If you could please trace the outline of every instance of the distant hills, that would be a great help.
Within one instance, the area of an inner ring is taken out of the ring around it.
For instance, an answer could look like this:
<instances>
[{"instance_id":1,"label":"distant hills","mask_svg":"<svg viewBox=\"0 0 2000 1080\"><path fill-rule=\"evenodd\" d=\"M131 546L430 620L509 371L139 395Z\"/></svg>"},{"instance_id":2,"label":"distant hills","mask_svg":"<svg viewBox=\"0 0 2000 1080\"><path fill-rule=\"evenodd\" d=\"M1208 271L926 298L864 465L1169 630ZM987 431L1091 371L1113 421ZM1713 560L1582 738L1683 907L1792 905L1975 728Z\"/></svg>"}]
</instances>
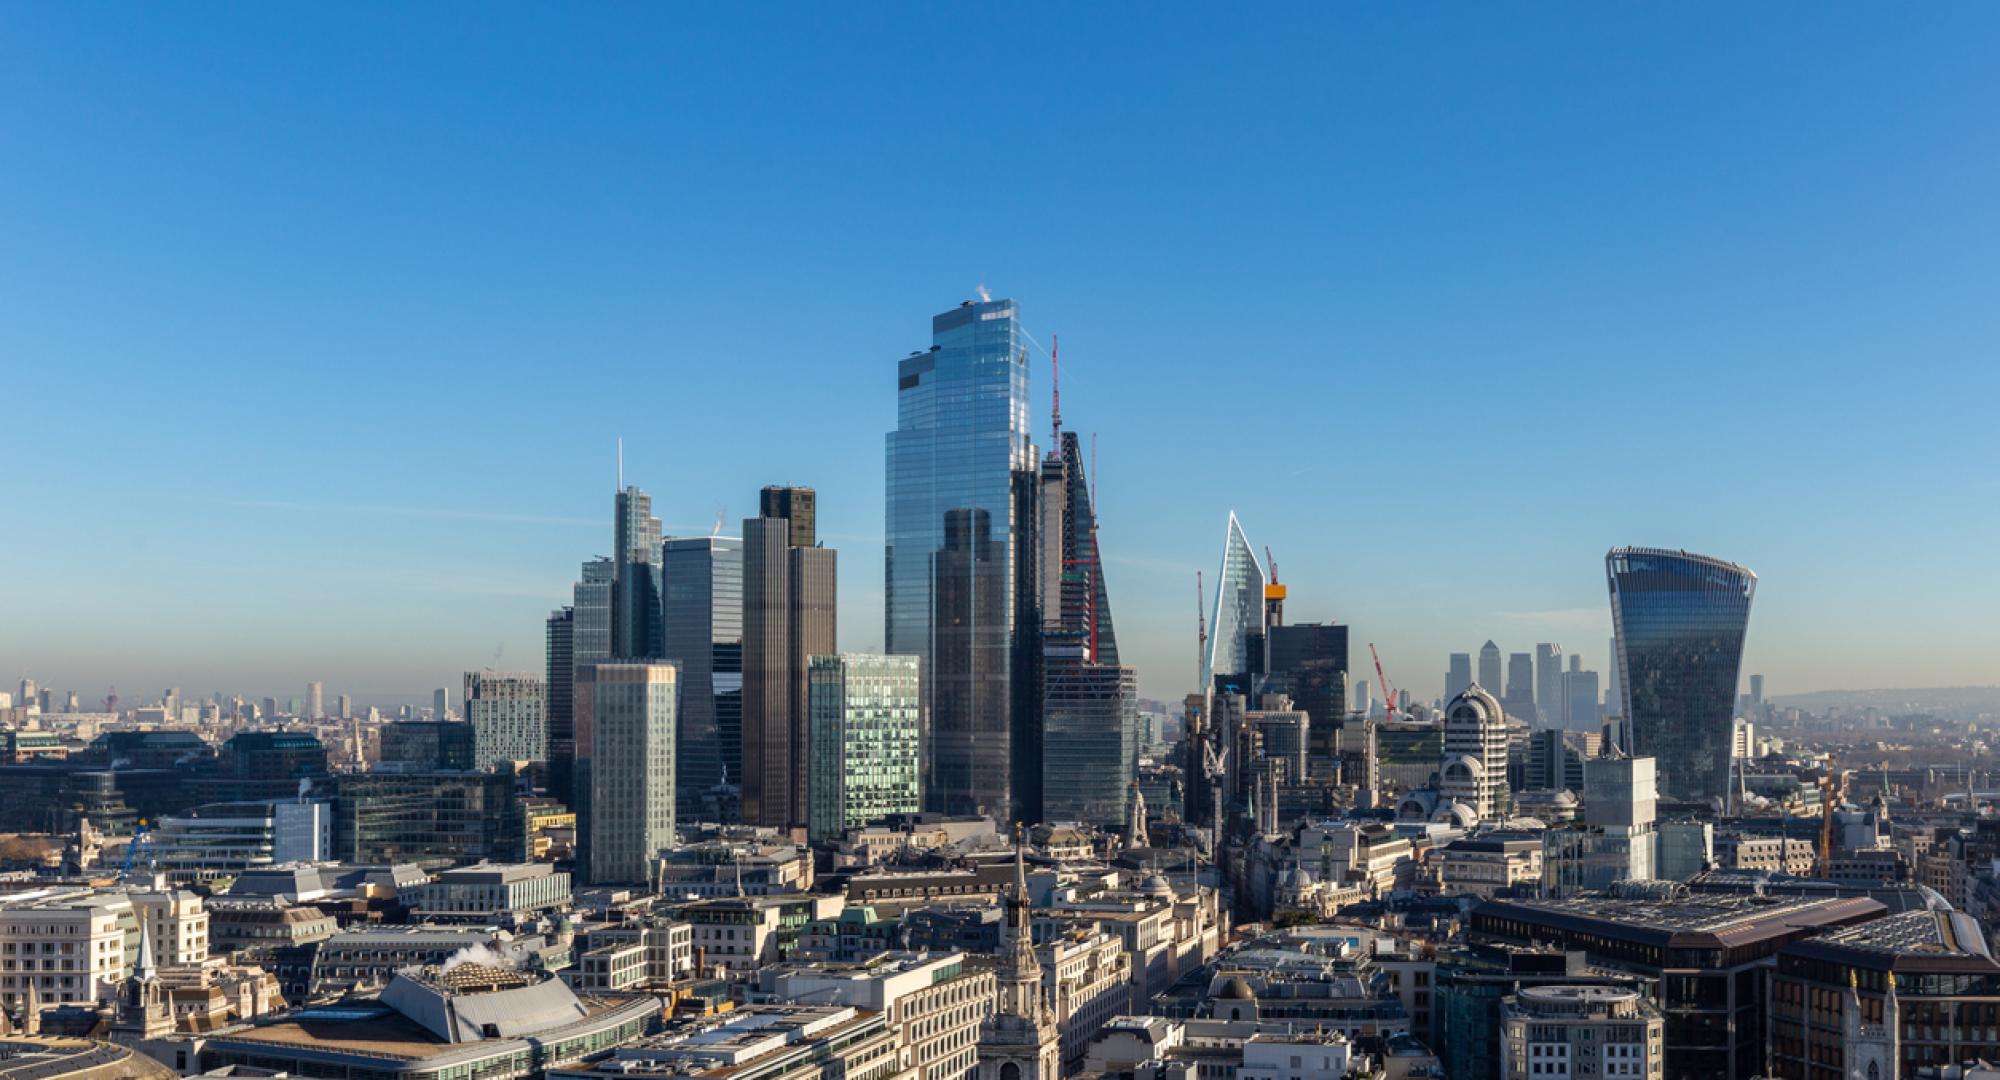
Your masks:
<instances>
[{"instance_id":1,"label":"distant hills","mask_svg":"<svg viewBox=\"0 0 2000 1080\"><path fill-rule=\"evenodd\" d=\"M1957 714L1991 712L2000 713L2000 686L1963 686L1959 687L1823 690L1798 694L1773 696L1769 700L1775 704L1820 712L1835 705L1845 710L1859 711L1871 707L1890 715L1917 713Z\"/></svg>"}]
</instances>

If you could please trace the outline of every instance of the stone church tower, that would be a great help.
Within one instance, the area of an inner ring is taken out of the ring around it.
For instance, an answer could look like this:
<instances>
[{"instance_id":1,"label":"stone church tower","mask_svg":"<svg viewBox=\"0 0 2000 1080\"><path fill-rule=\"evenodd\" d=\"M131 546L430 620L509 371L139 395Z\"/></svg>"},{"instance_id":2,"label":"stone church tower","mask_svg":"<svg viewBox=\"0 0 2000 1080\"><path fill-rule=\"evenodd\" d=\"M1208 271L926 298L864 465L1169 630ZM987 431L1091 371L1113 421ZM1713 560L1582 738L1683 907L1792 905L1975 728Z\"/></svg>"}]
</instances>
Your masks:
<instances>
[{"instance_id":1,"label":"stone church tower","mask_svg":"<svg viewBox=\"0 0 2000 1080\"><path fill-rule=\"evenodd\" d=\"M995 1014L983 1023L977 1047L977 1080L1060 1080L1062 1075L1059 1027L1041 991L1042 971L1032 943L1032 918L1020 838L1016 838L1016 880L1008 898L1002 962L997 975L997 1008Z\"/></svg>"}]
</instances>

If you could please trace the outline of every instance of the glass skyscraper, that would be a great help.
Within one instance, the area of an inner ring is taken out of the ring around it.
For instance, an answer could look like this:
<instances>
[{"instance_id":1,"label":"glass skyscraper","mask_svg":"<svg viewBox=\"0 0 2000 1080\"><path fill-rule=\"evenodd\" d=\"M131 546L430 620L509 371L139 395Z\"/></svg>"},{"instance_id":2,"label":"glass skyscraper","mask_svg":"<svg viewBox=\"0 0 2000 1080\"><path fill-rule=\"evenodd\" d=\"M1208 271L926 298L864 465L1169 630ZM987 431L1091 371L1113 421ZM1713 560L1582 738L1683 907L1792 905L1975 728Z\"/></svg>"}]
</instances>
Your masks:
<instances>
[{"instance_id":1,"label":"glass skyscraper","mask_svg":"<svg viewBox=\"0 0 2000 1080\"><path fill-rule=\"evenodd\" d=\"M611 654L620 659L660 657L663 646L660 607L661 522L651 514L651 497L635 486L628 486L616 494L614 502L613 603Z\"/></svg>"},{"instance_id":2,"label":"glass skyscraper","mask_svg":"<svg viewBox=\"0 0 2000 1080\"><path fill-rule=\"evenodd\" d=\"M723 782L740 782L743 581L743 541L737 537L668 537L662 544L661 603L664 657L680 665L679 746L676 791L683 817L720 811L713 803Z\"/></svg>"},{"instance_id":3,"label":"glass skyscraper","mask_svg":"<svg viewBox=\"0 0 2000 1080\"><path fill-rule=\"evenodd\" d=\"M920 811L919 665L916 657L867 655L822 655L811 657L809 674L810 756L809 835L814 841L836 837L847 829L877 822L891 815Z\"/></svg>"},{"instance_id":4,"label":"glass skyscraper","mask_svg":"<svg viewBox=\"0 0 2000 1080\"><path fill-rule=\"evenodd\" d=\"M1251 638L1262 636L1263 598L1266 576L1233 511L1229 516L1224 551L1210 629L1209 647L1202 675L1202 687L1212 688L1215 676L1241 674L1251 670L1253 658L1250 654Z\"/></svg>"},{"instance_id":5,"label":"glass skyscraper","mask_svg":"<svg viewBox=\"0 0 2000 1080\"><path fill-rule=\"evenodd\" d=\"M885 650L919 658L926 715L927 808L954 813L1010 813L1017 635L1015 607L1029 559L1021 539L1034 528L1023 512L1019 477L1035 467L1028 418L1028 372L1017 306L1010 300L968 302L933 318L931 349L912 354L898 363L898 427L886 437Z\"/></svg>"},{"instance_id":6,"label":"glass skyscraper","mask_svg":"<svg viewBox=\"0 0 2000 1080\"><path fill-rule=\"evenodd\" d=\"M1606 568L1617 650L1617 684L1635 755L1656 757L1661 789L1676 799L1723 799L1727 790L1736 691L1756 575L1744 566L1686 552L1646 548L1615 548L1607 554Z\"/></svg>"}]
</instances>

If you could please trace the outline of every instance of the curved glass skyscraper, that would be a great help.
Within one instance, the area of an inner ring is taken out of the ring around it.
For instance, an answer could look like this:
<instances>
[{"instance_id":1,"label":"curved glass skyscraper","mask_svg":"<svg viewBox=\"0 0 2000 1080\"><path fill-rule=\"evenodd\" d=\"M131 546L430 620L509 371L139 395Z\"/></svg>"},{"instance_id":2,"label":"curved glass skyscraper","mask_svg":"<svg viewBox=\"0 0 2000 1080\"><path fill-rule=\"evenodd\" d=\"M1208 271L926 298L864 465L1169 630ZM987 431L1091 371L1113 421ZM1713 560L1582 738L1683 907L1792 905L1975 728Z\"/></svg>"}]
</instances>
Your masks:
<instances>
[{"instance_id":1,"label":"curved glass skyscraper","mask_svg":"<svg viewBox=\"0 0 2000 1080\"><path fill-rule=\"evenodd\" d=\"M1211 688L1216 675L1235 675L1249 671L1251 666L1250 636L1262 633L1263 599L1266 576L1235 515L1232 511L1228 520L1224 550L1210 625L1210 637L1201 675L1204 690Z\"/></svg>"},{"instance_id":2,"label":"curved glass skyscraper","mask_svg":"<svg viewBox=\"0 0 2000 1080\"><path fill-rule=\"evenodd\" d=\"M1630 729L1633 755L1656 757L1660 789L1676 799L1722 799L1727 789L1736 691L1756 575L1744 566L1686 552L1647 548L1618 548L1607 553L1606 567L1617 649L1617 676L1622 709Z\"/></svg>"}]
</instances>

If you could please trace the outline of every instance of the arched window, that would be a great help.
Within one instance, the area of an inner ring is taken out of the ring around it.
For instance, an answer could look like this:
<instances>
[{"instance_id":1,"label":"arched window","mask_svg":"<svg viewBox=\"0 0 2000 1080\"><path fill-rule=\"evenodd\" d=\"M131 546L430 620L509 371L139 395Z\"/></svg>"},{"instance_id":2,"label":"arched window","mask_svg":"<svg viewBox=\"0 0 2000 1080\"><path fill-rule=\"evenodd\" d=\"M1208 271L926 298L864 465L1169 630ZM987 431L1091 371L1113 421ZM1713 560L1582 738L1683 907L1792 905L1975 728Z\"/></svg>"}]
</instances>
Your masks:
<instances>
[{"instance_id":1,"label":"arched window","mask_svg":"<svg viewBox=\"0 0 2000 1080\"><path fill-rule=\"evenodd\" d=\"M1000 1080L1020 1080L1021 1070L1018 1063L1010 1061L1003 1064L1000 1071Z\"/></svg>"}]
</instances>

